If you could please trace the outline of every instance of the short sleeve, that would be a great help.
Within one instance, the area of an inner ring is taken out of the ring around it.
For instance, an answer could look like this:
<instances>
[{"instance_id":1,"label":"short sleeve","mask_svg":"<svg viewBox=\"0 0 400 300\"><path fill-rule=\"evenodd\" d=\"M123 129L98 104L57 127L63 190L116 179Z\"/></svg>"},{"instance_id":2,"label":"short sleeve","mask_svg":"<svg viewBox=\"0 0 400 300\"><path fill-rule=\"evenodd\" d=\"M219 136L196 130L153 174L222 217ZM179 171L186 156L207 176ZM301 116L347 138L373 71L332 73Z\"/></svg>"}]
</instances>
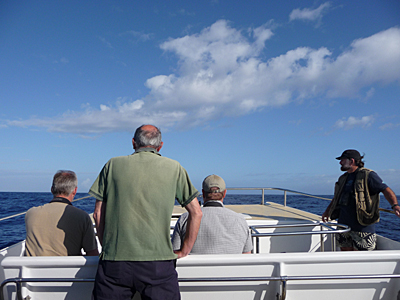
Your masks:
<instances>
[{"instance_id":1,"label":"short sleeve","mask_svg":"<svg viewBox=\"0 0 400 300\"><path fill-rule=\"evenodd\" d=\"M176 200L180 203L183 208L187 205L194 199L199 195L199 193L196 188L192 184L186 171L181 165L178 174L177 182L176 195Z\"/></svg>"},{"instance_id":2,"label":"short sleeve","mask_svg":"<svg viewBox=\"0 0 400 300\"><path fill-rule=\"evenodd\" d=\"M105 193L106 195L107 177L110 166L110 160L103 168L99 174L95 181L91 187L88 193L92 196L98 200L103 201L105 200L104 197Z\"/></svg>"},{"instance_id":3,"label":"short sleeve","mask_svg":"<svg viewBox=\"0 0 400 300\"><path fill-rule=\"evenodd\" d=\"M382 180L376 172L372 171L369 173L368 180L368 186L370 194L373 195L380 193L388 187Z\"/></svg>"}]
</instances>

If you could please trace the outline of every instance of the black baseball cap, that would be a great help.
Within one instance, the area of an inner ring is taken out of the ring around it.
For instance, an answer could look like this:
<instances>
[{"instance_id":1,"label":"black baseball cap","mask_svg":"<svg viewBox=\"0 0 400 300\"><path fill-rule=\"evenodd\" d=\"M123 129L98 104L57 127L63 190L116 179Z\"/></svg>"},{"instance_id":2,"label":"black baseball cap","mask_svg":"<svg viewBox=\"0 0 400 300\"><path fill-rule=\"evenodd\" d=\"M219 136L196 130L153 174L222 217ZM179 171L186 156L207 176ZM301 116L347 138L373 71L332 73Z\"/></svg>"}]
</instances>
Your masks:
<instances>
[{"instance_id":1,"label":"black baseball cap","mask_svg":"<svg viewBox=\"0 0 400 300\"><path fill-rule=\"evenodd\" d=\"M346 150L342 153L343 154L335 159L340 160L344 158L351 159L359 160L361 159L361 155L360 154L357 150L351 149L347 150Z\"/></svg>"}]
</instances>

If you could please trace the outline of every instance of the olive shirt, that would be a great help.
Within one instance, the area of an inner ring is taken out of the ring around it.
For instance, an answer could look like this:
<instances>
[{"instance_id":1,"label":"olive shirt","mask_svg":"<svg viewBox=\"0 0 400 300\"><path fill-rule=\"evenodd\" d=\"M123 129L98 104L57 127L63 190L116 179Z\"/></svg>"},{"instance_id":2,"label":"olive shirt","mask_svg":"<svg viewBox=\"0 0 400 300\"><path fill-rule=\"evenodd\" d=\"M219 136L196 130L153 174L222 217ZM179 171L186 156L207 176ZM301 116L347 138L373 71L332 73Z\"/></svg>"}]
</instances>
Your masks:
<instances>
[{"instance_id":1,"label":"olive shirt","mask_svg":"<svg viewBox=\"0 0 400 300\"><path fill-rule=\"evenodd\" d=\"M184 207L198 196L198 192L191 182L186 171L177 161L163 157L154 148L139 148L132 155L116 157L109 160L103 168L90 190L89 194L101 201L106 206L105 213L104 232L101 259L117 261L151 261L176 259L177 255L173 253L170 237L170 223L175 199Z\"/></svg>"},{"instance_id":2,"label":"olive shirt","mask_svg":"<svg viewBox=\"0 0 400 300\"><path fill-rule=\"evenodd\" d=\"M69 200L61 197L56 197L50 203L29 209L25 216L26 232L26 256L73 256L82 255L81 251L82 247L86 252L97 249L97 244L92 221L86 212L73 206Z\"/></svg>"}]
</instances>

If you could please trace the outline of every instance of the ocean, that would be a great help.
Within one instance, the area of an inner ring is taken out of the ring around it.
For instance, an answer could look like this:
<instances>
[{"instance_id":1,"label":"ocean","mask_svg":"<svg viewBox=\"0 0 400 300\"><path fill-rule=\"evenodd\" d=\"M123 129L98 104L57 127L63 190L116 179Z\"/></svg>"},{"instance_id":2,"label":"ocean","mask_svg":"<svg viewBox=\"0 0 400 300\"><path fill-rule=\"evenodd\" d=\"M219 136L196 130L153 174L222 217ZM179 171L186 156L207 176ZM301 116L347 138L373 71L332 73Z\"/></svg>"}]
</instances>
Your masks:
<instances>
[{"instance_id":1,"label":"ocean","mask_svg":"<svg viewBox=\"0 0 400 300\"><path fill-rule=\"evenodd\" d=\"M25 212L31 207L42 205L49 202L52 198L52 193L3 192L0 192L0 202L1 208L0 215L0 219L9 216ZM0 250L25 239L25 234L24 214L16 217L0 221ZM327 201L300 195L287 195L287 205L299 209L320 215L324 212L330 201ZM378 234L400 242L400 219L393 214L381 212L381 219L376 228ZM224 201L225 204L257 204L261 203L261 193L248 195L242 194L235 194L229 191ZM89 213L93 212L95 200L92 196L79 201L75 201L73 205ZM281 194L265 194L265 202L273 202L283 204L283 193ZM390 209L389 203L381 196L380 208ZM85 193L78 193L74 199L78 199L90 196ZM321 197L332 199L332 195L318 195Z\"/></svg>"}]
</instances>

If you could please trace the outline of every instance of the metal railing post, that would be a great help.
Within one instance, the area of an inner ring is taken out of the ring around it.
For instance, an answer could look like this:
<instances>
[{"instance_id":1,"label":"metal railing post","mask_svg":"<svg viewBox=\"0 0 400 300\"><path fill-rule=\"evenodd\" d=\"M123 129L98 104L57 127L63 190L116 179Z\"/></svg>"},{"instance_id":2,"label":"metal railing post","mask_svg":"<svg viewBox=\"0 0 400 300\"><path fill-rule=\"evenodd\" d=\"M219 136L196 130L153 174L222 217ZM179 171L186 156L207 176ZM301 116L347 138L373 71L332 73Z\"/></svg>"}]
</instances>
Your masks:
<instances>
[{"instance_id":1,"label":"metal railing post","mask_svg":"<svg viewBox=\"0 0 400 300\"><path fill-rule=\"evenodd\" d=\"M19 281L17 281L16 284L16 290L17 300L23 300L22 291L22 283Z\"/></svg>"},{"instance_id":2,"label":"metal railing post","mask_svg":"<svg viewBox=\"0 0 400 300\"><path fill-rule=\"evenodd\" d=\"M331 237L332 251L335 252L336 250L336 242L335 235L331 235Z\"/></svg>"},{"instance_id":3,"label":"metal railing post","mask_svg":"<svg viewBox=\"0 0 400 300\"><path fill-rule=\"evenodd\" d=\"M320 246L321 244L320 248L320 252L324 252L324 236L321 232L320 237ZM320 229L320 231L323 231L323 227L321 224Z\"/></svg>"},{"instance_id":4,"label":"metal railing post","mask_svg":"<svg viewBox=\"0 0 400 300\"><path fill-rule=\"evenodd\" d=\"M285 300L286 298L286 293L287 287L286 289L287 283L286 276L284 276L282 277L281 286L282 284L281 289L281 295L280 300Z\"/></svg>"},{"instance_id":5,"label":"metal railing post","mask_svg":"<svg viewBox=\"0 0 400 300\"><path fill-rule=\"evenodd\" d=\"M264 205L265 202L264 201L265 190L263 187L262 192L262 200L261 205Z\"/></svg>"}]
</instances>

